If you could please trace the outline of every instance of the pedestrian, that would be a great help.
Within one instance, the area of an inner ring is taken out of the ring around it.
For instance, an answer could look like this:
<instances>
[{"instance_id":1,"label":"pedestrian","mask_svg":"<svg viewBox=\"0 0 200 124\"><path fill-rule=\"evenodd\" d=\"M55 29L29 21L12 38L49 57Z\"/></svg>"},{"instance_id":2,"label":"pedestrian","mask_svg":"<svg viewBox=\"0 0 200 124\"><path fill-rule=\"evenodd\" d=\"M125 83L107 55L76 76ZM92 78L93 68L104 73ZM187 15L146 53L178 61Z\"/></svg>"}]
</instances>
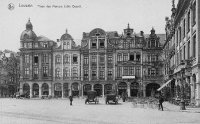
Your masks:
<instances>
[{"instance_id":1,"label":"pedestrian","mask_svg":"<svg viewBox=\"0 0 200 124\"><path fill-rule=\"evenodd\" d=\"M70 106L72 106L73 96L69 96L70 104Z\"/></svg>"},{"instance_id":2,"label":"pedestrian","mask_svg":"<svg viewBox=\"0 0 200 124\"><path fill-rule=\"evenodd\" d=\"M164 102L164 99L161 94L159 97L159 110L160 108L163 112L163 107L162 103Z\"/></svg>"}]
</instances>

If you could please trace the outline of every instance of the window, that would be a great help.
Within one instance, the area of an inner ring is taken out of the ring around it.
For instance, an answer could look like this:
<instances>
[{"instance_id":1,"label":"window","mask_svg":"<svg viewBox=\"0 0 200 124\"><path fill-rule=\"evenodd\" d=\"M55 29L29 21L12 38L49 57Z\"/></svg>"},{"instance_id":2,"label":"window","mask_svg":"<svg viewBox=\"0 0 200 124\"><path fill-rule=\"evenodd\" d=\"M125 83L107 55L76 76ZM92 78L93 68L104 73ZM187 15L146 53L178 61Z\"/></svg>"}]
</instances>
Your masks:
<instances>
[{"instance_id":1,"label":"window","mask_svg":"<svg viewBox=\"0 0 200 124\"><path fill-rule=\"evenodd\" d=\"M196 35L194 35L193 38L193 57L196 57Z\"/></svg>"},{"instance_id":2,"label":"window","mask_svg":"<svg viewBox=\"0 0 200 124\"><path fill-rule=\"evenodd\" d=\"M112 55L108 55L108 61L112 61Z\"/></svg>"},{"instance_id":3,"label":"window","mask_svg":"<svg viewBox=\"0 0 200 124\"><path fill-rule=\"evenodd\" d=\"M48 63L48 54L43 54L43 61L44 63Z\"/></svg>"},{"instance_id":4,"label":"window","mask_svg":"<svg viewBox=\"0 0 200 124\"><path fill-rule=\"evenodd\" d=\"M155 39L152 39L151 42L151 46L152 48L156 46L155 43L156 45Z\"/></svg>"},{"instance_id":5,"label":"window","mask_svg":"<svg viewBox=\"0 0 200 124\"><path fill-rule=\"evenodd\" d=\"M78 57L75 55L73 55L73 63L78 63Z\"/></svg>"},{"instance_id":6,"label":"window","mask_svg":"<svg viewBox=\"0 0 200 124\"><path fill-rule=\"evenodd\" d=\"M181 27L179 27L179 44L181 41L181 37L182 39L181 34Z\"/></svg>"},{"instance_id":7,"label":"window","mask_svg":"<svg viewBox=\"0 0 200 124\"><path fill-rule=\"evenodd\" d=\"M35 55L34 58L34 64L38 64L39 59L38 61L38 55Z\"/></svg>"},{"instance_id":8,"label":"window","mask_svg":"<svg viewBox=\"0 0 200 124\"><path fill-rule=\"evenodd\" d=\"M151 70L152 69L148 68L148 76L152 75L151 74Z\"/></svg>"},{"instance_id":9,"label":"window","mask_svg":"<svg viewBox=\"0 0 200 124\"><path fill-rule=\"evenodd\" d=\"M24 43L24 48L28 48L28 43Z\"/></svg>"},{"instance_id":10,"label":"window","mask_svg":"<svg viewBox=\"0 0 200 124\"><path fill-rule=\"evenodd\" d=\"M125 53L123 55L123 61L128 61L128 55L129 54Z\"/></svg>"},{"instance_id":11,"label":"window","mask_svg":"<svg viewBox=\"0 0 200 124\"><path fill-rule=\"evenodd\" d=\"M112 69L108 69L108 79L112 79Z\"/></svg>"},{"instance_id":12,"label":"window","mask_svg":"<svg viewBox=\"0 0 200 124\"><path fill-rule=\"evenodd\" d=\"M124 71L123 72L124 74L122 75L127 76L129 75L128 72L128 67L124 67Z\"/></svg>"},{"instance_id":13,"label":"window","mask_svg":"<svg viewBox=\"0 0 200 124\"><path fill-rule=\"evenodd\" d=\"M180 53L180 62L182 59L182 48L179 53Z\"/></svg>"},{"instance_id":14,"label":"window","mask_svg":"<svg viewBox=\"0 0 200 124\"><path fill-rule=\"evenodd\" d=\"M57 64L61 63L61 57L62 56L58 55L56 57L56 62Z\"/></svg>"},{"instance_id":15,"label":"window","mask_svg":"<svg viewBox=\"0 0 200 124\"><path fill-rule=\"evenodd\" d=\"M38 78L38 67L34 67L34 73L33 71L34 75L34 78Z\"/></svg>"},{"instance_id":16,"label":"window","mask_svg":"<svg viewBox=\"0 0 200 124\"><path fill-rule=\"evenodd\" d=\"M46 42L44 42L43 45L44 48L47 48L48 47L48 43Z\"/></svg>"},{"instance_id":17,"label":"window","mask_svg":"<svg viewBox=\"0 0 200 124\"><path fill-rule=\"evenodd\" d=\"M151 62L151 58L150 55L147 55L147 61L150 62Z\"/></svg>"},{"instance_id":18,"label":"window","mask_svg":"<svg viewBox=\"0 0 200 124\"><path fill-rule=\"evenodd\" d=\"M70 71L67 67L63 70L64 72L64 77L65 79L70 77Z\"/></svg>"},{"instance_id":19,"label":"window","mask_svg":"<svg viewBox=\"0 0 200 124\"><path fill-rule=\"evenodd\" d=\"M134 67L129 67L129 75L134 75Z\"/></svg>"},{"instance_id":20,"label":"window","mask_svg":"<svg viewBox=\"0 0 200 124\"><path fill-rule=\"evenodd\" d=\"M153 67L151 70L151 76L155 76L156 72L156 71Z\"/></svg>"},{"instance_id":21,"label":"window","mask_svg":"<svg viewBox=\"0 0 200 124\"><path fill-rule=\"evenodd\" d=\"M136 76L138 77L142 77L140 76L141 74L141 73L140 69L141 71L140 67L136 67Z\"/></svg>"},{"instance_id":22,"label":"window","mask_svg":"<svg viewBox=\"0 0 200 124\"><path fill-rule=\"evenodd\" d=\"M128 43L130 42L124 41L123 44L123 48L129 48L129 44Z\"/></svg>"},{"instance_id":23,"label":"window","mask_svg":"<svg viewBox=\"0 0 200 124\"><path fill-rule=\"evenodd\" d=\"M192 10L193 20L192 24L193 23L194 26L196 23L196 1L193 5Z\"/></svg>"},{"instance_id":24,"label":"window","mask_svg":"<svg viewBox=\"0 0 200 124\"><path fill-rule=\"evenodd\" d=\"M84 79L88 79L89 78L88 75L88 70L85 69L84 72Z\"/></svg>"},{"instance_id":25,"label":"window","mask_svg":"<svg viewBox=\"0 0 200 124\"><path fill-rule=\"evenodd\" d=\"M184 45L183 50L183 60L185 60L185 49L186 49Z\"/></svg>"},{"instance_id":26,"label":"window","mask_svg":"<svg viewBox=\"0 0 200 124\"><path fill-rule=\"evenodd\" d=\"M43 77L47 77L48 75L48 66L44 66L43 69Z\"/></svg>"},{"instance_id":27,"label":"window","mask_svg":"<svg viewBox=\"0 0 200 124\"><path fill-rule=\"evenodd\" d=\"M117 77L120 78L122 77L122 67L117 67Z\"/></svg>"},{"instance_id":28,"label":"window","mask_svg":"<svg viewBox=\"0 0 200 124\"><path fill-rule=\"evenodd\" d=\"M29 76L29 68L26 67L25 70L25 77Z\"/></svg>"},{"instance_id":29,"label":"window","mask_svg":"<svg viewBox=\"0 0 200 124\"><path fill-rule=\"evenodd\" d=\"M84 64L87 65L89 64L89 61L87 60L89 60L88 57L89 56L84 56Z\"/></svg>"},{"instance_id":30,"label":"window","mask_svg":"<svg viewBox=\"0 0 200 124\"><path fill-rule=\"evenodd\" d=\"M100 79L104 79L105 75L104 70L101 70L100 73Z\"/></svg>"},{"instance_id":31,"label":"window","mask_svg":"<svg viewBox=\"0 0 200 124\"><path fill-rule=\"evenodd\" d=\"M117 55L117 60L118 62L122 61L122 55L123 54L119 53Z\"/></svg>"},{"instance_id":32,"label":"window","mask_svg":"<svg viewBox=\"0 0 200 124\"><path fill-rule=\"evenodd\" d=\"M92 48L96 48L96 45L97 41L96 40L92 40Z\"/></svg>"},{"instance_id":33,"label":"window","mask_svg":"<svg viewBox=\"0 0 200 124\"><path fill-rule=\"evenodd\" d=\"M100 63L104 63L105 61L105 56L104 55L100 55Z\"/></svg>"},{"instance_id":34,"label":"window","mask_svg":"<svg viewBox=\"0 0 200 124\"><path fill-rule=\"evenodd\" d=\"M29 63L29 55L27 53L25 56L25 63Z\"/></svg>"},{"instance_id":35,"label":"window","mask_svg":"<svg viewBox=\"0 0 200 124\"><path fill-rule=\"evenodd\" d=\"M157 56L153 55L151 57L151 62L155 62L156 61L156 57Z\"/></svg>"},{"instance_id":36,"label":"window","mask_svg":"<svg viewBox=\"0 0 200 124\"><path fill-rule=\"evenodd\" d=\"M188 41L188 60L190 57L190 41Z\"/></svg>"},{"instance_id":37,"label":"window","mask_svg":"<svg viewBox=\"0 0 200 124\"><path fill-rule=\"evenodd\" d=\"M96 76L96 70L92 70L92 79L96 79L97 74Z\"/></svg>"},{"instance_id":38,"label":"window","mask_svg":"<svg viewBox=\"0 0 200 124\"><path fill-rule=\"evenodd\" d=\"M178 29L176 32L176 46L178 46Z\"/></svg>"},{"instance_id":39,"label":"window","mask_svg":"<svg viewBox=\"0 0 200 124\"><path fill-rule=\"evenodd\" d=\"M69 63L70 63L70 56L66 54L64 57L64 64Z\"/></svg>"},{"instance_id":40,"label":"window","mask_svg":"<svg viewBox=\"0 0 200 124\"><path fill-rule=\"evenodd\" d=\"M92 56L92 63L96 63L97 61L97 57L96 56Z\"/></svg>"},{"instance_id":41,"label":"window","mask_svg":"<svg viewBox=\"0 0 200 124\"><path fill-rule=\"evenodd\" d=\"M28 43L28 48L32 48L32 43Z\"/></svg>"},{"instance_id":42,"label":"window","mask_svg":"<svg viewBox=\"0 0 200 124\"><path fill-rule=\"evenodd\" d=\"M134 61L134 54L130 54L130 58L129 59L130 61Z\"/></svg>"},{"instance_id":43,"label":"window","mask_svg":"<svg viewBox=\"0 0 200 124\"><path fill-rule=\"evenodd\" d=\"M136 61L140 61L140 54L137 54L136 57Z\"/></svg>"},{"instance_id":44,"label":"window","mask_svg":"<svg viewBox=\"0 0 200 124\"><path fill-rule=\"evenodd\" d=\"M61 73L59 68L57 68L56 71L56 78L60 78L61 77Z\"/></svg>"},{"instance_id":45,"label":"window","mask_svg":"<svg viewBox=\"0 0 200 124\"><path fill-rule=\"evenodd\" d=\"M78 76L78 71L76 67L74 67L72 71L74 72L72 72L73 74L73 78L76 78L77 80Z\"/></svg>"},{"instance_id":46,"label":"window","mask_svg":"<svg viewBox=\"0 0 200 124\"><path fill-rule=\"evenodd\" d=\"M185 27L186 29L185 24L185 18L183 21L183 37L185 37Z\"/></svg>"},{"instance_id":47,"label":"window","mask_svg":"<svg viewBox=\"0 0 200 124\"><path fill-rule=\"evenodd\" d=\"M190 30L190 10L187 15L188 19L187 28L188 33Z\"/></svg>"},{"instance_id":48,"label":"window","mask_svg":"<svg viewBox=\"0 0 200 124\"><path fill-rule=\"evenodd\" d=\"M38 43L34 43L35 46L33 47L38 48Z\"/></svg>"},{"instance_id":49,"label":"window","mask_svg":"<svg viewBox=\"0 0 200 124\"><path fill-rule=\"evenodd\" d=\"M100 48L104 48L104 39L100 39Z\"/></svg>"}]
</instances>

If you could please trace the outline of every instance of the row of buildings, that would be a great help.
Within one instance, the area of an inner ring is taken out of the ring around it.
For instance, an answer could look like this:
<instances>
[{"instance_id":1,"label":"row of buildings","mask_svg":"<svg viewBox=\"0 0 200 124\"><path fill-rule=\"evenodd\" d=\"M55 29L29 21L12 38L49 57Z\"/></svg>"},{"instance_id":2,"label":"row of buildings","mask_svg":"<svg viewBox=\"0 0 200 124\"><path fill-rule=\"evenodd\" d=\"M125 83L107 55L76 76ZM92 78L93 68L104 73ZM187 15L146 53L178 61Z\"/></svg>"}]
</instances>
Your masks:
<instances>
[{"instance_id":1,"label":"row of buildings","mask_svg":"<svg viewBox=\"0 0 200 124\"><path fill-rule=\"evenodd\" d=\"M169 87L168 87L171 92L171 96L174 97L183 98L190 101L190 102L199 106L200 104L200 48L200 13L199 15L200 9L200 0L179 0L176 8L173 0L172 13L170 18L166 18L166 41L163 47L163 54L166 60L163 64L164 64L165 75L164 80L168 82Z\"/></svg>"},{"instance_id":2,"label":"row of buildings","mask_svg":"<svg viewBox=\"0 0 200 124\"><path fill-rule=\"evenodd\" d=\"M28 92L31 97L40 97L43 95L51 95L54 97L66 97L70 95L77 96L85 96L88 90L96 90L99 96L103 96L114 91L120 95L125 91L130 96L150 96L155 94L157 88L159 88L163 81L162 68L162 60L161 56L165 35L163 34L156 34L154 29L152 28L150 35L145 35L142 31L139 33L135 33L129 25L124 30L123 34L119 34L115 31L109 32L99 28L94 29L88 33L83 32L83 37L81 42L81 46L77 46L72 37L66 29L66 31L57 42L55 42L43 36L38 36L34 33L32 24L29 19L26 25L26 29L22 33L20 39L20 70L21 74L20 83L20 88L21 92Z\"/></svg>"},{"instance_id":3,"label":"row of buildings","mask_svg":"<svg viewBox=\"0 0 200 124\"><path fill-rule=\"evenodd\" d=\"M20 39L20 75L20 91L29 93L31 97L40 97L43 95L51 95L54 97L68 97L69 95L78 96L84 96L88 90L96 90L99 96L103 96L108 93L115 92L120 95L125 91L129 97L140 96L152 96L156 93L158 88L162 88L167 85L170 91L169 93L171 97L180 97L183 93L188 99L192 99L199 106L200 91L199 76L199 45L198 41L200 32L199 27L199 0L184 0L178 2L177 9L173 3L171 18L166 18L166 34L156 34L155 29L151 29L150 34L144 34L144 32L136 33L134 31L129 25L124 29L123 34L120 34L116 31L106 31L97 27L89 32L83 32L81 43L81 46L77 46L72 37L66 29L66 31L57 42L51 40L43 36L38 36L34 33L32 24L29 19L26 25L26 29L22 33Z\"/></svg>"}]
</instances>

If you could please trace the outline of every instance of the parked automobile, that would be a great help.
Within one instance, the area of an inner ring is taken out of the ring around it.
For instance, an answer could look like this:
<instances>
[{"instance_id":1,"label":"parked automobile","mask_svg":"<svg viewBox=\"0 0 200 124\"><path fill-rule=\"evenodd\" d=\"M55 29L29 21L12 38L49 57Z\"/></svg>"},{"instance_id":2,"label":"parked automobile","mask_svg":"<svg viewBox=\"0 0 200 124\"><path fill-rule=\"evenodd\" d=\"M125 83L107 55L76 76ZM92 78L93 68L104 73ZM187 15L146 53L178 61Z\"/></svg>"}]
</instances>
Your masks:
<instances>
[{"instance_id":1,"label":"parked automobile","mask_svg":"<svg viewBox=\"0 0 200 124\"><path fill-rule=\"evenodd\" d=\"M87 93L87 97L85 101L85 104L92 102L95 102L93 103L97 104L99 103L99 99L97 97L97 92L95 91L88 91Z\"/></svg>"},{"instance_id":2,"label":"parked automobile","mask_svg":"<svg viewBox=\"0 0 200 124\"><path fill-rule=\"evenodd\" d=\"M108 104L111 102L116 103L114 104L118 104L118 99L119 99L117 95L115 94L107 94L105 99L105 103Z\"/></svg>"},{"instance_id":3,"label":"parked automobile","mask_svg":"<svg viewBox=\"0 0 200 124\"><path fill-rule=\"evenodd\" d=\"M24 98L30 98L28 90L27 92L19 93L21 92L16 92L16 94L15 94L17 99Z\"/></svg>"}]
</instances>

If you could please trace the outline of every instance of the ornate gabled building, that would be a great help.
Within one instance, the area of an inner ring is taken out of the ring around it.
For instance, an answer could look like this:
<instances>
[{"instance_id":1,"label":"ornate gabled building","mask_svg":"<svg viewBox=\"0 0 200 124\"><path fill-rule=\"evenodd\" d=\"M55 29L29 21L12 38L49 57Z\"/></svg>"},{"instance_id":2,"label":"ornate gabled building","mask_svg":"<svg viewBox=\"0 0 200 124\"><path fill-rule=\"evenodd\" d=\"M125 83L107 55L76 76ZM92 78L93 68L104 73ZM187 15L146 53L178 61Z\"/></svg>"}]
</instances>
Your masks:
<instances>
[{"instance_id":1,"label":"ornate gabled building","mask_svg":"<svg viewBox=\"0 0 200 124\"><path fill-rule=\"evenodd\" d=\"M164 47L169 51L169 55L167 56L169 64L168 70L169 74L169 78L167 79L171 80L170 88L173 91L171 96L177 99L184 99L188 102L189 102L198 106L200 105L200 77L200 69L199 65L200 61L200 54L199 49L200 51L199 42L200 38L199 34L200 30L200 18L199 14L200 10L200 1L198 0L179 0L176 8L173 0L173 2L171 19L166 18L166 37L167 41L165 41L169 44L169 48Z\"/></svg>"},{"instance_id":2,"label":"ornate gabled building","mask_svg":"<svg viewBox=\"0 0 200 124\"><path fill-rule=\"evenodd\" d=\"M21 71L20 80L20 92L30 94L30 97L40 97L43 95L47 94L51 94L52 89L53 73L53 49L55 48L56 44L55 42L43 36L41 36L37 37L33 30L33 28L32 24L29 19L26 25L26 30L25 30L21 33L20 42L20 73Z\"/></svg>"},{"instance_id":3,"label":"ornate gabled building","mask_svg":"<svg viewBox=\"0 0 200 124\"><path fill-rule=\"evenodd\" d=\"M140 96L151 96L153 92L155 93L157 88L159 88L162 83L162 72L161 56L162 46L159 37L155 34L155 30L153 29L147 39L142 31L138 35L130 28L128 23L128 27L124 30L124 34L120 35L115 31L111 32L107 32L102 29L97 28L93 30L89 33L83 33L83 37L81 45L81 60L81 80L83 87L83 94L86 94L87 91L93 89L97 91L99 96L103 96L108 93L117 92L119 96L125 91L129 97ZM160 36L165 38L165 34ZM149 56L149 61L147 60L147 56Z\"/></svg>"},{"instance_id":4,"label":"ornate gabled building","mask_svg":"<svg viewBox=\"0 0 200 124\"><path fill-rule=\"evenodd\" d=\"M81 90L80 92L81 87L80 82L80 53L79 46L76 46L76 45L71 35L67 33L69 32L66 30L65 34L62 35L59 42L60 42L60 45L56 48L53 51L53 82L52 86L54 87L54 93L52 93L52 96L59 97L67 97L70 95L77 96L81 95Z\"/></svg>"}]
</instances>

